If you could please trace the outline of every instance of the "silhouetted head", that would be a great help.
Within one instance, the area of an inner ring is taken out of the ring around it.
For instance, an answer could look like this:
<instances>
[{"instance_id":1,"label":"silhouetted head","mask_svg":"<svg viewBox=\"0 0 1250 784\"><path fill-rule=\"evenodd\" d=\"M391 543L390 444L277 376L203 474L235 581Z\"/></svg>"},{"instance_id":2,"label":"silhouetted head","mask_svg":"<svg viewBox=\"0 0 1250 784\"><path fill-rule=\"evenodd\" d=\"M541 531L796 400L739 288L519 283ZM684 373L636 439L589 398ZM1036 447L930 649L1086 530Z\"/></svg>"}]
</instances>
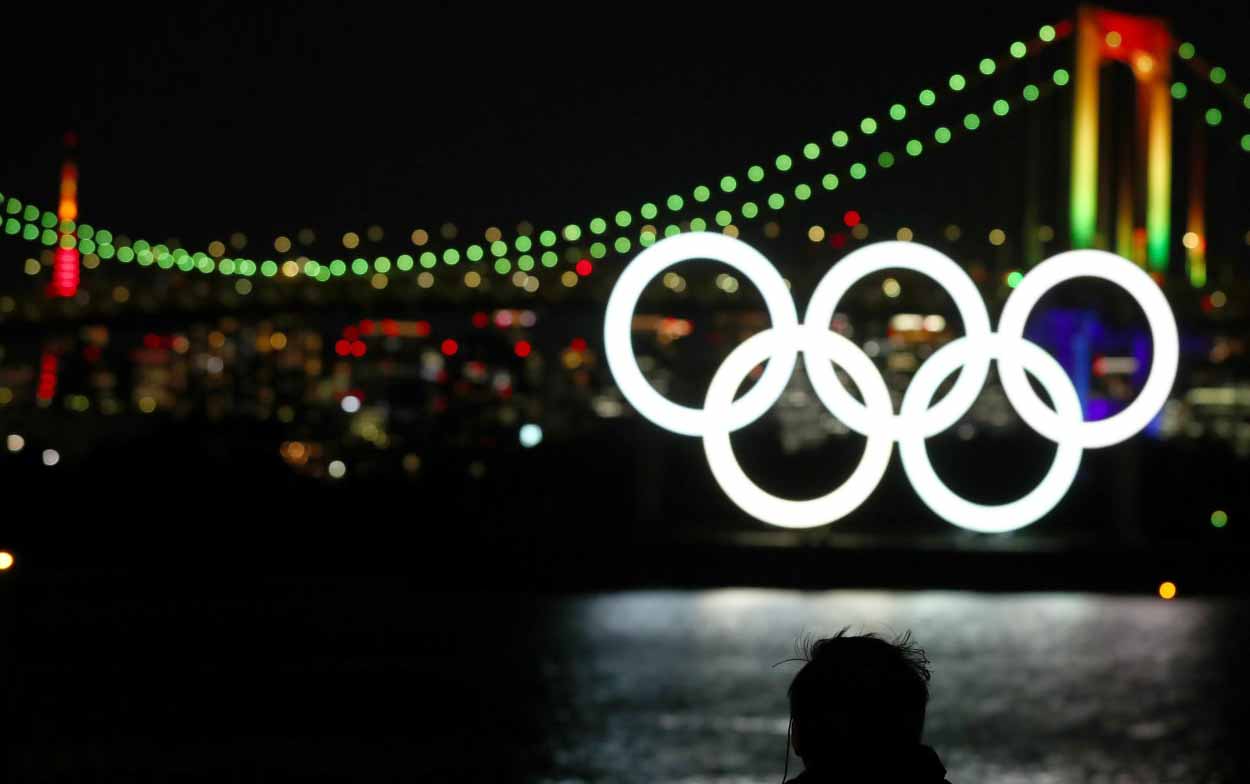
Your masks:
<instances>
[{"instance_id":1,"label":"silhouetted head","mask_svg":"<svg viewBox=\"0 0 1250 784\"><path fill-rule=\"evenodd\" d=\"M809 770L855 767L919 744L923 732L930 674L924 651L911 642L910 632L892 643L871 634L860 636L848 635L846 628L835 635L804 644L803 664L789 687L793 746Z\"/></svg>"}]
</instances>

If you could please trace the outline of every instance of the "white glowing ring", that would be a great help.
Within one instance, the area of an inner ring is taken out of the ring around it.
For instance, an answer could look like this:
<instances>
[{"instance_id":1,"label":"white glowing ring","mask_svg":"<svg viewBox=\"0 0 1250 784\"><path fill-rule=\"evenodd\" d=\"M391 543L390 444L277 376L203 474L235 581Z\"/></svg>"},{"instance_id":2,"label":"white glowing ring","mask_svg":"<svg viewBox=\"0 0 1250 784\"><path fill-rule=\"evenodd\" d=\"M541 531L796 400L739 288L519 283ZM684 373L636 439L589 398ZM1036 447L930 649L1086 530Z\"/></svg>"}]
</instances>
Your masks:
<instances>
[{"instance_id":1,"label":"white glowing ring","mask_svg":"<svg viewBox=\"0 0 1250 784\"><path fill-rule=\"evenodd\" d=\"M1023 367L1014 352L1006 351L999 357L999 374L1006 394L1012 405L1026 423L1043 436L1060 444L1072 441L1085 448L1105 447L1127 439L1147 426L1165 404L1174 383L1179 359L1178 330L1172 311L1159 287L1144 271L1128 260L1105 251L1077 250L1059 254L1042 262L1029 271L1008 298L1000 319L998 334L1006 341L1022 342L1026 320L1040 298L1058 284L1077 277L1095 277L1117 284L1134 298L1144 313L1152 335L1153 354L1149 375L1136 399L1122 411L1105 420L1074 423L1045 405L1037 396L1025 378Z\"/></svg>"},{"instance_id":2,"label":"white glowing ring","mask_svg":"<svg viewBox=\"0 0 1250 784\"><path fill-rule=\"evenodd\" d=\"M644 377L637 363L632 342L632 319L639 299L646 285L666 268L682 261L705 259L719 261L734 268L759 289L774 328L788 332L798 325L797 309L782 276L765 257L749 245L727 236L708 232L694 232L668 238L642 251L622 272L609 298L604 325L605 353L609 367L623 395L641 415L664 428L679 434L697 436L709 430L709 417L706 411L673 403L656 391ZM761 417L780 397L793 372L796 359L796 347L781 345L768 358L768 363L759 381L724 413L725 421L715 423L716 427L737 430Z\"/></svg>"},{"instance_id":3,"label":"white glowing ring","mask_svg":"<svg viewBox=\"0 0 1250 784\"><path fill-rule=\"evenodd\" d=\"M879 429L869 432L861 460L849 478L835 490L819 498L799 501L783 499L762 490L745 474L733 453L728 425L735 395L744 378L759 363L795 345L801 347L808 368L818 360L823 364L836 363L848 372L864 398L867 411L879 420L892 416L892 403L883 378L869 358L854 344L834 332L803 326L789 330L771 329L754 335L733 350L718 369L710 383L704 409L709 427L703 434L704 449L713 475L724 491L739 507L764 522L787 528L807 528L834 522L857 508L876 488L888 465L894 439Z\"/></svg>"},{"instance_id":4,"label":"white glowing ring","mask_svg":"<svg viewBox=\"0 0 1250 784\"><path fill-rule=\"evenodd\" d=\"M838 305L850 287L867 275L891 268L911 270L928 276L946 290L960 315L967 337L980 345L992 335L987 310L974 282L953 260L935 249L916 243L889 241L866 246L849 254L830 269L818 284L809 303L804 319L806 325L828 329ZM983 388L990 364L989 353L974 351L949 393L934 407L916 415L916 421L894 421L891 426L897 433L921 431L926 436L934 435L953 425L968 412ZM828 363L807 362L806 367L814 391L828 409L852 430L865 435L883 427L882 422L851 396Z\"/></svg>"},{"instance_id":5,"label":"white glowing ring","mask_svg":"<svg viewBox=\"0 0 1250 784\"><path fill-rule=\"evenodd\" d=\"M1077 473L1084 449L1072 439L1059 440L1053 462L1045 477L1032 491L1012 502L994 505L971 502L955 494L937 475L927 454L924 435L918 431L899 437L900 456L904 470L917 494L937 514L958 527L984 533L1000 533L1019 529L1036 521L1056 506L1069 489ZM950 374L981 354L989 354L1001 361L1008 353L1037 378L1055 404L1057 417L1071 429L1082 421L1081 405L1074 386L1061 366L1046 351L1026 340L1005 340L996 336L985 343L960 338L944 346L928 358L911 380L900 408L904 419L922 414L927 408L938 387Z\"/></svg>"}]
</instances>

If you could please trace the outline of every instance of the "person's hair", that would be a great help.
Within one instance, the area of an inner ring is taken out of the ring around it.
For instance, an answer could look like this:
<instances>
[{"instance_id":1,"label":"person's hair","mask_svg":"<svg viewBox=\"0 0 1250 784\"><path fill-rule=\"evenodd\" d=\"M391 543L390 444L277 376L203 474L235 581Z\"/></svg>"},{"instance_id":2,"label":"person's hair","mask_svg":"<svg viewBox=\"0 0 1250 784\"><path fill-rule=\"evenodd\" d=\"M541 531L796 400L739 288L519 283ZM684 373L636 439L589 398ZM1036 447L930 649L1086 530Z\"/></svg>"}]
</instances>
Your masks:
<instances>
[{"instance_id":1,"label":"person's hair","mask_svg":"<svg viewBox=\"0 0 1250 784\"><path fill-rule=\"evenodd\" d=\"M920 741L924 725L930 675L929 662L923 650L914 643L909 632L891 642L873 634L851 635L846 627L831 637L803 641L799 661L805 662L788 689L792 720L802 747L800 752L808 766L828 758L854 756Z\"/></svg>"}]
</instances>

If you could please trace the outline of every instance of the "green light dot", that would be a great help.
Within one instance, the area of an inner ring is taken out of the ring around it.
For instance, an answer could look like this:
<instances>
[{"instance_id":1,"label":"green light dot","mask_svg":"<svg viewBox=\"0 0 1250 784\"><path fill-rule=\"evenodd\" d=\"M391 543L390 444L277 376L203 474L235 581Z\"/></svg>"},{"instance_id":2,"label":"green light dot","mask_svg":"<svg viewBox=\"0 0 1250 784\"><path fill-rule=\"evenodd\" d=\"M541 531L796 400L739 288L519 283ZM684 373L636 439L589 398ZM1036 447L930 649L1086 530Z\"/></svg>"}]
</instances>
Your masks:
<instances>
[{"instance_id":1,"label":"green light dot","mask_svg":"<svg viewBox=\"0 0 1250 784\"><path fill-rule=\"evenodd\" d=\"M901 121L906 118L907 110L902 104L896 103L889 108L889 116L896 121Z\"/></svg>"},{"instance_id":2,"label":"green light dot","mask_svg":"<svg viewBox=\"0 0 1250 784\"><path fill-rule=\"evenodd\" d=\"M1017 41L1011 44L1010 49L1010 53L1014 58L1019 59L1023 58L1027 53L1027 47L1023 42Z\"/></svg>"},{"instance_id":3,"label":"green light dot","mask_svg":"<svg viewBox=\"0 0 1250 784\"><path fill-rule=\"evenodd\" d=\"M1209 79L1215 84L1223 84L1226 80L1227 76L1224 68L1217 66L1210 69Z\"/></svg>"},{"instance_id":4,"label":"green light dot","mask_svg":"<svg viewBox=\"0 0 1250 784\"><path fill-rule=\"evenodd\" d=\"M117 257L120 262L124 263L128 263L134 260L134 253L132 248L128 246L123 246L117 249Z\"/></svg>"},{"instance_id":5,"label":"green light dot","mask_svg":"<svg viewBox=\"0 0 1250 784\"><path fill-rule=\"evenodd\" d=\"M1217 528L1222 528L1226 526L1228 522L1228 516L1226 512L1222 510L1216 510L1211 515L1210 519L1211 525Z\"/></svg>"},{"instance_id":6,"label":"green light dot","mask_svg":"<svg viewBox=\"0 0 1250 784\"><path fill-rule=\"evenodd\" d=\"M273 260L266 260L262 262L260 269L261 273L264 277L272 277L277 274L278 266Z\"/></svg>"},{"instance_id":7,"label":"green light dot","mask_svg":"<svg viewBox=\"0 0 1250 784\"><path fill-rule=\"evenodd\" d=\"M212 273L215 269L216 263L211 257L204 257L197 266L200 272L206 274Z\"/></svg>"},{"instance_id":8,"label":"green light dot","mask_svg":"<svg viewBox=\"0 0 1250 784\"><path fill-rule=\"evenodd\" d=\"M386 257L377 257L374 262L374 268L376 272L384 274L388 273L392 267L391 261ZM315 261L311 261L306 266L305 271L307 274L308 268L313 266L317 263ZM312 274L316 275L315 270Z\"/></svg>"},{"instance_id":9,"label":"green light dot","mask_svg":"<svg viewBox=\"0 0 1250 784\"><path fill-rule=\"evenodd\" d=\"M257 266L254 261L247 259L241 259L239 265L241 274L245 276L253 276L257 271Z\"/></svg>"},{"instance_id":10,"label":"green light dot","mask_svg":"<svg viewBox=\"0 0 1250 784\"><path fill-rule=\"evenodd\" d=\"M783 195L779 193L773 193L768 196L767 202L769 207L775 210L778 210L784 208L785 200Z\"/></svg>"},{"instance_id":11,"label":"green light dot","mask_svg":"<svg viewBox=\"0 0 1250 784\"><path fill-rule=\"evenodd\" d=\"M93 239L94 235L94 229L89 224L83 224L78 227L78 235L80 239Z\"/></svg>"},{"instance_id":12,"label":"green light dot","mask_svg":"<svg viewBox=\"0 0 1250 784\"><path fill-rule=\"evenodd\" d=\"M861 180L867 175L867 168L863 163L857 162L851 165L850 170L850 174L854 180Z\"/></svg>"},{"instance_id":13,"label":"green light dot","mask_svg":"<svg viewBox=\"0 0 1250 784\"><path fill-rule=\"evenodd\" d=\"M907 142L906 147L907 153L913 157L919 156L923 151L923 145L918 139L912 139Z\"/></svg>"},{"instance_id":14,"label":"green light dot","mask_svg":"<svg viewBox=\"0 0 1250 784\"><path fill-rule=\"evenodd\" d=\"M7 235L17 235L21 230L21 225L19 221L13 218L9 218L4 223L4 230Z\"/></svg>"},{"instance_id":15,"label":"green light dot","mask_svg":"<svg viewBox=\"0 0 1250 784\"><path fill-rule=\"evenodd\" d=\"M775 161L775 167L780 171L784 172L790 170L792 166L792 159L787 154L780 154Z\"/></svg>"},{"instance_id":16,"label":"green light dot","mask_svg":"<svg viewBox=\"0 0 1250 784\"><path fill-rule=\"evenodd\" d=\"M884 151L878 157L878 164L883 168L891 168L895 162L895 157L890 151Z\"/></svg>"},{"instance_id":17,"label":"green light dot","mask_svg":"<svg viewBox=\"0 0 1250 784\"><path fill-rule=\"evenodd\" d=\"M648 231L644 231L639 236L639 245L643 247L649 247L655 243L657 239L655 233Z\"/></svg>"},{"instance_id":18,"label":"green light dot","mask_svg":"<svg viewBox=\"0 0 1250 784\"><path fill-rule=\"evenodd\" d=\"M484 256L484 251L478 244L471 244L466 250L466 257L473 262L479 262Z\"/></svg>"},{"instance_id":19,"label":"green light dot","mask_svg":"<svg viewBox=\"0 0 1250 784\"><path fill-rule=\"evenodd\" d=\"M1222 112L1217 108L1212 107L1207 110L1205 114L1205 119L1208 125L1214 127L1219 125L1222 120Z\"/></svg>"},{"instance_id":20,"label":"green light dot","mask_svg":"<svg viewBox=\"0 0 1250 784\"><path fill-rule=\"evenodd\" d=\"M723 228L732 222L732 214L726 210L720 210L715 214L714 219L717 225Z\"/></svg>"},{"instance_id":21,"label":"green light dot","mask_svg":"<svg viewBox=\"0 0 1250 784\"><path fill-rule=\"evenodd\" d=\"M499 257L505 256L508 252L508 247L506 243L501 240L497 240L491 243L490 248L492 255Z\"/></svg>"},{"instance_id":22,"label":"green light dot","mask_svg":"<svg viewBox=\"0 0 1250 784\"><path fill-rule=\"evenodd\" d=\"M827 173L822 177L821 184L824 189L830 191L834 190L838 187L839 181L836 175L831 173Z\"/></svg>"},{"instance_id":23,"label":"green light dot","mask_svg":"<svg viewBox=\"0 0 1250 784\"><path fill-rule=\"evenodd\" d=\"M514 246L518 252L529 252L532 248L532 240L527 236L521 235L514 240Z\"/></svg>"},{"instance_id":24,"label":"green light dot","mask_svg":"<svg viewBox=\"0 0 1250 784\"><path fill-rule=\"evenodd\" d=\"M1019 270L1014 270L1007 275L1007 285L1013 289L1017 287L1023 279L1023 275Z\"/></svg>"},{"instance_id":25,"label":"green light dot","mask_svg":"<svg viewBox=\"0 0 1250 784\"><path fill-rule=\"evenodd\" d=\"M849 136L845 131L839 130L833 133L831 137L831 142L835 147L842 148L846 146L849 142Z\"/></svg>"},{"instance_id":26,"label":"green light dot","mask_svg":"<svg viewBox=\"0 0 1250 784\"><path fill-rule=\"evenodd\" d=\"M794 194L797 199L801 201L806 201L812 196L812 190L810 186L804 183L799 183L794 190Z\"/></svg>"},{"instance_id":27,"label":"green light dot","mask_svg":"<svg viewBox=\"0 0 1250 784\"><path fill-rule=\"evenodd\" d=\"M979 64L979 69L981 73L987 76L992 75L996 69L996 64L994 60L990 58L983 58Z\"/></svg>"},{"instance_id":28,"label":"green light dot","mask_svg":"<svg viewBox=\"0 0 1250 784\"><path fill-rule=\"evenodd\" d=\"M619 237L615 240L614 247L618 254L626 254L632 249L631 241L625 237Z\"/></svg>"},{"instance_id":29,"label":"green light dot","mask_svg":"<svg viewBox=\"0 0 1250 784\"><path fill-rule=\"evenodd\" d=\"M449 265L456 265L460 260L460 252L454 248L447 248L443 254L443 261Z\"/></svg>"},{"instance_id":30,"label":"green light dot","mask_svg":"<svg viewBox=\"0 0 1250 784\"><path fill-rule=\"evenodd\" d=\"M1243 106L1248 109L1250 109L1250 93L1247 93L1243 98Z\"/></svg>"},{"instance_id":31,"label":"green light dot","mask_svg":"<svg viewBox=\"0 0 1250 784\"><path fill-rule=\"evenodd\" d=\"M943 126L937 128L934 133L935 140L940 144L944 144L950 141L951 137L951 133L949 129Z\"/></svg>"},{"instance_id":32,"label":"green light dot","mask_svg":"<svg viewBox=\"0 0 1250 784\"><path fill-rule=\"evenodd\" d=\"M36 241L39 237L39 228L33 224L27 224L22 227L22 238L27 241Z\"/></svg>"},{"instance_id":33,"label":"green light dot","mask_svg":"<svg viewBox=\"0 0 1250 784\"><path fill-rule=\"evenodd\" d=\"M814 160L818 158L821 152L819 145L813 142L808 142L803 149L803 156L809 160Z\"/></svg>"},{"instance_id":34,"label":"green light dot","mask_svg":"<svg viewBox=\"0 0 1250 784\"><path fill-rule=\"evenodd\" d=\"M951 76L948 82L950 89L957 92L962 91L966 85L966 79L960 74L956 73Z\"/></svg>"},{"instance_id":35,"label":"green light dot","mask_svg":"<svg viewBox=\"0 0 1250 784\"><path fill-rule=\"evenodd\" d=\"M335 259L330 263L329 267L331 274L337 277L344 275L347 269L345 262L340 259ZM400 256L401 262L404 257Z\"/></svg>"},{"instance_id":36,"label":"green light dot","mask_svg":"<svg viewBox=\"0 0 1250 784\"><path fill-rule=\"evenodd\" d=\"M1054 27L1050 25L1043 25L1039 31L1039 38L1045 42L1050 42L1054 40L1056 36L1056 32Z\"/></svg>"},{"instance_id":37,"label":"green light dot","mask_svg":"<svg viewBox=\"0 0 1250 784\"><path fill-rule=\"evenodd\" d=\"M602 218L596 217L591 220L589 226L591 232L596 235L601 235L606 231L607 225L606 221Z\"/></svg>"},{"instance_id":38,"label":"green light dot","mask_svg":"<svg viewBox=\"0 0 1250 784\"><path fill-rule=\"evenodd\" d=\"M105 244L113 244L113 237L111 232L107 230L97 230L95 239L98 243Z\"/></svg>"},{"instance_id":39,"label":"green light dot","mask_svg":"<svg viewBox=\"0 0 1250 784\"><path fill-rule=\"evenodd\" d=\"M736 179L731 176L727 175L721 178L719 185L722 191L726 193L731 193L736 189L737 185Z\"/></svg>"},{"instance_id":40,"label":"green light dot","mask_svg":"<svg viewBox=\"0 0 1250 784\"><path fill-rule=\"evenodd\" d=\"M367 274L369 271L369 265L366 259L360 258L353 259L351 266L352 272L358 276Z\"/></svg>"},{"instance_id":41,"label":"green light dot","mask_svg":"<svg viewBox=\"0 0 1250 784\"><path fill-rule=\"evenodd\" d=\"M655 218L658 213L658 209L655 204L649 202L644 204L643 204L640 210L640 214L643 219L650 220Z\"/></svg>"},{"instance_id":42,"label":"green light dot","mask_svg":"<svg viewBox=\"0 0 1250 784\"><path fill-rule=\"evenodd\" d=\"M154 254L157 266L163 269L169 269L174 266L175 260L173 256L167 253Z\"/></svg>"},{"instance_id":43,"label":"green light dot","mask_svg":"<svg viewBox=\"0 0 1250 784\"><path fill-rule=\"evenodd\" d=\"M978 115L974 113L969 113L964 116L963 123L968 130L976 130L980 124L980 120Z\"/></svg>"},{"instance_id":44,"label":"green light dot","mask_svg":"<svg viewBox=\"0 0 1250 784\"><path fill-rule=\"evenodd\" d=\"M1188 60L1195 56L1196 51L1194 45L1189 42L1182 42L1178 48L1178 54L1181 59Z\"/></svg>"},{"instance_id":45,"label":"green light dot","mask_svg":"<svg viewBox=\"0 0 1250 784\"><path fill-rule=\"evenodd\" d=\"M66 250L75 248L78 244L76 238L70 235L61 235L58 242L59 247Z\"/></svg>"},{"instance_id":46,"label":"green light dot","mask_svg":"<svg viewBox=\"0 0 1250 784\"><path fill-rule=\"evenodd\" d=\"M140 252L151 249L150 244L144 240L140 239L133 242L133 247L137 253Z\"/></svg>"},{"instance_id":47,"label":"green light dot","mask_svg":"<svg viewBox=\"0 0 1250 784\"><path fill-rule=\"evenodd\" d=\"M230 259L223 259L219 266L219 271L224 275L232 275L235 270L235 262Z\"/></svg>"},{"instance_id":48,"label":"green light dot","mask_svg":"<svg viewBox=\"0 0 1250 784\"><path fill-rule=\"evenodd\" d=\"M590 247L590 254L592 258L601 259L605 257L607 253L607 246L602 242L593 242Z\"/></svg>"},{"instance_id":49,"label":"green light dot","mask_svg":"<svg viewBox=\"0 0 1250 784\"><path fill-rule=\"evenodd\" d=\"M998 116L1004 116L1008 114L1010 110L1010 105L1005 99L997 99L993 105L993 112Z\"/></svg>"},{"instance_id":50,"label":"green light dot","mask_svg":"<svg viewBox=\"0 0 1250 784\"><path fill-rule=\"evenodd\" d=\"M547 268L554 268L558 263L558 254L553 251L545 251L541 257L541 264Z\"/></svg>"},{"instance_id":51,"label":"green light dot","mask_svg":"<svg viewBox=\"0 0 1250 784\"><path fill-rule=\"evenodd\" d=\"M1069 83L1070 77L1068 71L1062 68L1060 68L1055 70L1052 77L1055 84L1059 86L1064 86Z\"/></svg>"},{"instance_id":52,"label":"green light dot","mask_svg":"<svg viewBox=\"0 0 1250 784\"><path fill-rule=\"evenodd\" d=\"M101 244L98 248L97 253L101 258L106 260L111 259L115 256L116 250L114 246L110 244Z\"/></svg>"},{"instance_id":53,"label":"green light dot","mask_svg":"<svg viewBox=\"0 0 1250 784\"><path fill-rule=\"evenodd\" d=\"M396 258L396 266L398 270L406 272L412 269L414 265L414 259L408 254L402 254ZM470 247L470 251L476 249L479 260L482 255L482 249L475 245Z\"/></svg>"},{"instance_id":54,"label":"green light dot","mask_svg":"<svg viewBox=\"0 0 1250 784\"><path fill-rule=\"evenodd\" d=\"M557 236L553 230L543 230L539 236L539 241L542 246L549 248L555 245L557 241ZM653 214L655 209L653 205L644 205L644 213L647 206L651 207Z\"/></svg>"},{"instance_id":55,"label":"green light dot","mask_svg":"<svg viewBox=\"0 0 1250 784\"><path fill-rule=\"evenodd\" d=\"M60 233L65 234L70 234L75 233L76 229L75 221L69 220L65 220L60 222L57 228Z\"/></svg>"},{"instance_id":56,"label":"green light dot","mask_svg":"<svg viewBox=\"0 0 1250 784\"><path fill-rule=\"evenodd\" d=\"M563 232L566 241L571 242L576 242L581 236L581 228L573 223L564 227Z\"/></svg>"},{"instance_id":57,"label":"green light dot","mask_svg":"<svg viewBox=\"0 0 1250 784\"><path fill-rule=\"evenodd\" d=\"M34 222L38 220L40 216L40 212L38 208L33 205L27 205L24 209L22 214L25 221L30 222Z\"/></svg>"},{"instance_id":58,"label":"green light dot","mask_svg":"<svg viewBox=\"0 0 1250 784\"><path fill-rule=\"evenodd\" d=\"M865 117L860 124L860 128L863 133L867 135L872 135L877 129L877 122L871 117Z\"/></svg>"},{"instance_id":59,"label":"green light dot","mask_svg":"<svg viewBox=\"0 0 1250 784\"><path fill-rule=\"evenodd\" d=\"M926 107L934 105L936 98L936 94L933 90L927 89L923 89L919 94L918 99L921 104Z\"/></svg>"},{"instance_id":60,"label":"green light dot","mask_svg":"<svg viewBox=\"0 0 1250 784\"><path fill-rule=\"evenodd\" d=\"M694 188L693 192L693 196L696 201L702 203L708 201L711 195L710 189L705 186L701 185Z\"/></svg>"},{"instance_id":61,"label":"green light dot","mask_svg":"<svg viewBox=\"0 0 1250 784\"><path fill-rule=\"evenodd\" d=\"M57 244L58 240L57 233L51 229L45 229L40 237L42 244L50 247Z\"/></svg>"},{"instance_id":62,"label":"green light dot","mask_svg":"<svg viewBox=\"0 0 1250 784\"><path fill-rule=\"evenodd\" d=\"M707 228L706 220L696 217L690 221L690 227L691 231L698 232L705 231Z\"/></svg>"},{"instance_id":63,"label":"green light dot","mask_svg":"<svg viewBox=\"0 0 1250 784\"><path fill-rule=\"evenodd\" d=\"M533 257L527 254L522 254L517 261L517 267L522 271L529 272L534 268L535 264Z\"/></svg>"},{"instance_id":64,"label":"green light dot","mask_svg":"<svg viewBox=\"0 0 1250 784\"><path fill-rule=\"evenodd\" d=\"M747 176L750 181L760 183L765 177L765 170L760 165L752 165L748 170Z\"/></svg>"},{"instance_id":65,"label":"green light dot","mask_svg":"<svg viewBox=\"0 0 1250 784\"><path fill-rule=\"evenodd\" d=\"M318 270L315 278L318 282L323 283L330 280L331 274L329 270L325 266L321 266Z\"/></svg>"},{"instance_id":66,"label":"green light dot","mask_svg":"<svg viewBox=\"0 0 1250 784\"><path fill-rule=\"evenodd\" d=\"M670 211L678 211L682 209L684 204L683 198L679 195L673 194L675 195L670 195L666 201L666 205Z\"/></svg>"},{"instance_id":67,"label":"green light dot","mask_svg":"<svg viewBox=\"0 0 1250 784\"><path fill-rule=\"evenodd\" d=\"M419 264L426 269L433 269L437 264L437 257L432 251L424 251L419 258Z\"/></svg>"},{"instance_id":68,"label":"green light dot","mask_svg":"<svg viewBox=\"0 0 1250 784\"><path fill-rule=\"evenodd\" d=\"M620 210L615 214L615 222L618 227L624 228L629 226L632 221L632 216L628 211ZM523 249L528 251L528 248Z\"/></svg>"},{"instance_id":69,"label":"green light dot","mask_svg":"<svg viewBox=\"0 0 1250 784\"><path fill-rule=\"evenodd\" d=\"M741 212L744 218L751 219L757 217L759 210L755 202L747 202L742 205Z\"/></svg>"},{"instance_id":70,"label":"green light dot","mask_svg":"<svg viewBox=\"0 0 1250 784\"><path fill-rule=\"evenodd\" d=\"M40 217L40 221L42 226L47 229L51 229L57 226L58 222L57 216L53 213L44 211Z\"/></svg>"},{"instance_id":71,"label":"green light dot","mask_svg":"<svg viewBox=\"0 0 1250 784\"><path fill-rule=\"evenodd\" d=\"M1243 135L1240 140L1240 144L1243 151L1250 152L1250 133Z\"/></svg>"},{"instance_id":72,"label":"green light dot","mask_svg":"<svg viewBox=\"0 0 1250 784\"><path fill-rule=\"evenodd\" d=\"M21 211L22 207L21 203L18 199L10 197L7 201L5 207L7 214L16 215Z\"/></svg>"},{"instance_id":73,"label":"green light dot","mask_svg":"<svg viewBox=\"0 0 1250 784\"><path fill-rule=\"evenodd\" d=\"M499 274L502 275L506 274L511 271L511 262L506 258L500 258L495 261L494 266L495 271Z\"/></svg>"},{"instance_id":74,"label":"green light dot","mask_svg":"<svg viewBox=\"0 0 1250 784\"><path fill-rule=\"evenodd\" d=\"M674 225L670 225L666 226L664 230L664 234L665 238L675 236L681 233L681 230L679 226Z\"/></svg>"},{"instance_id":75,"label":"green light dot","mask_svg":"<svg viewBox=\"0 0 1250 784\"><path fill-rule=\"evenodd\" d=\"M90 239L80 239L78 245L80 251L84 254L96 253L97 249L96 243Z\"/></svg>"},{"instance_id":76,"label":"green light dot","mask_svg":"<svg viewBox=\"0 0 1250 784\"><path fill-rule=\"evenodd\" d=\"M1022 94L1026 101L1033 102L1040 96L1040 90L1036 85L1028 84L1022 89Z\"/></svg>"}]
</instances>

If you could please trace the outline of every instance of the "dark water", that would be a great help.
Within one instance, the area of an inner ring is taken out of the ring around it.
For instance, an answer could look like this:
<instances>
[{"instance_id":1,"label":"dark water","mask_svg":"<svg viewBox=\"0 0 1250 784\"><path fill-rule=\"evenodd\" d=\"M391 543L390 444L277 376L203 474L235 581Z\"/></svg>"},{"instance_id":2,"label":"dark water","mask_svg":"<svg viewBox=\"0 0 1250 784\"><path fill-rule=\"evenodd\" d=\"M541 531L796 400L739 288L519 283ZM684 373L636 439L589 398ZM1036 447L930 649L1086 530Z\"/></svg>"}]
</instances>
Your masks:
<instances>
[{"instance_id":1,"label":"dark water","mask_svg":"<svg viewBox=\"0 0 1250 784\"><path fill-rule=\"evenodd\" d=\"M419 592L383 582L343 585L293 582L279 586L252 586L230 595L208 589L172 597L160 586L103 594L89 585L20 594L17 780L113 779L150 780L389 780L591 782L778 782L782 770L787 717L784 693L796 665L771 666L792 654L797 636L851 626L889 633L911 630L928 652L934 669L928 736L947 764L952 782L1231 782L1248 780L1239 750L1248 714L1244 656L1250 612L1234 600L1131 598L1084 594L984 594L949 592L712 590L543 597Z\"/></svg>"}]
</instances>

